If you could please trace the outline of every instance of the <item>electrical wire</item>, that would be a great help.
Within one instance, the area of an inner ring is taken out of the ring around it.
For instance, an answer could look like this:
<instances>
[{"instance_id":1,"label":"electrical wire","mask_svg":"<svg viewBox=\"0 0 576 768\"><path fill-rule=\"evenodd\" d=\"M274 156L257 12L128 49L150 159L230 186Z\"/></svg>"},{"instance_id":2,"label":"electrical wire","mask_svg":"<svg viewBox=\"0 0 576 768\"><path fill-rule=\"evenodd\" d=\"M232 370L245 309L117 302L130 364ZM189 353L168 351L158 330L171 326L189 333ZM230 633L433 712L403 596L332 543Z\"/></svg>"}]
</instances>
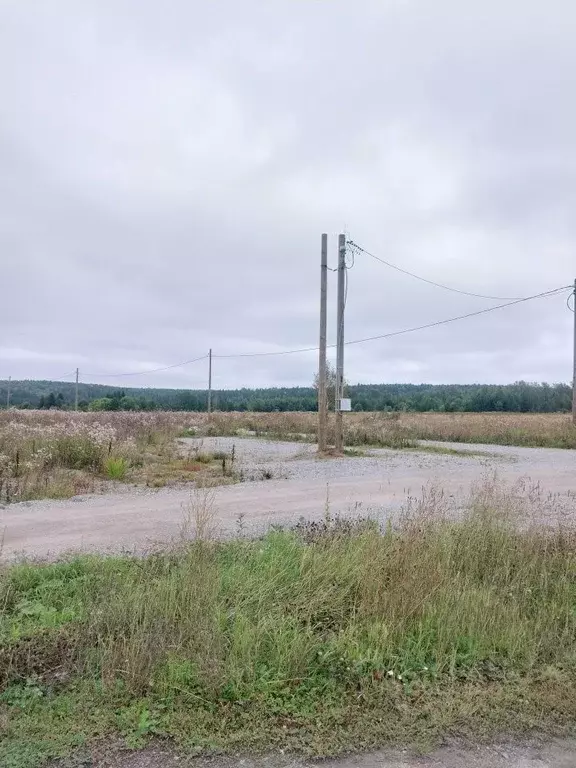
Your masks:
<instances>
[{"instance_id":1,"label":"electrical wire","mask_svg":"<svg viewBox=\"0 0 576 768\"><path fill-rule=\"evenodd\" d=\"M347 247L352 245L352 241L346 241L346 254L350 254L351 256L351 262L349 265L346 261L345 263L345 267L347 270L353 268L355 264L355 252L353 248L354 247Z\"/></svg>"},{"instance_id":2,"label":"electrical wire","mask_svg":"<svg viewBox=\"0 0 576 768\"><path fill-rule=\"evenodd\" d=\"M287 355L314 351L318 351L319 347L310 347L306 348L303 348L288 350L273 352L247 353L242 353L222 355L212 355L213 359L223 359L242 358L263 357Z\"/></svg>"},{"instance_id":3,"label":"electrical wire","mask_svg":"<svg viewBox=\"0 0 576 768\"><path fill-rule=\"evenodd\" d=\"M70 376L74 376L76 372L75 368L74 370L68 373L62 375L56 378L47 379L50 381L56 381L54 382L62 381L68 377Z\"/></svg>"},{"instance_id":4,"label":"electrical wire","mask_svg":"<svg viewBox=\"0 0 576 768\"><path fill-rule=\"evenodd\" d=\"M345 341L345 346L359 344L393 337L419 331L486 314L501 309L530 301L536 299L555 295L565 290L573 289L573 285L567 285L544 292L521 298L509 300L502 304L465 314L409 328L355 340ZM204 355L197 358L149 370L110 374L102 373L90 373L82 372L83 376L110 378L145 375L185 366L207 359L209 355ZM239 353L223 355L212 355L212 359L236 359L281 356L318 351L319 346L271 352ZM57 381L75 374L75 370L51 381ZM331 344L326 347L332 350L337 344ZM568 307L570 296L574 295L573 291L568 297Z\"/></svg>"},{"instance_id":5,"label":"electrical wire","mask_svg":"<svg viewBox=\"0 0 576 768\"><path fill-rule=\"evenodd\" d=\"M458 289L430 280L400 267L368 251L351 240L347 244L358 251L367 255L385 265L401 273L433 286L452 292L472 297L498 301L513 301L523 297L507 297L484 295Z\"/></svg>"},{"instance_id":6,"label":"electrical wire","mask_svg":"<svg viewBox=\"0 0 576 768\"><path fill-rule=\"evenodd\" d=\"M250 353L244 353L224 355L213 355L213 359L227 359L238 358L261 357L287 355L307 352L318 351L319 347L310 347L304 348L274 352ZM344 307L346 306L348 290L348 277L347 272L354 267L354 254L351 262L353 263L345 265L345 288ZM339 270L328 267L330 271L336 272ZM330 345L327 348L335 347L337 345Z\"/></svg>"},{"instance_id":7,"label":"electrical wire","mask_svg":"<svg viewBox=\"0 0 576 768\"><path fill-rule=\"evenodd\" d=\"M69 373L64 374L57 377L52 377L44 379L42 381L53 382L60 382L70 376L75 375L76 371L74 370ZM12 385L16 384L18 380L14 379L10 380ZM0 378L0 381L4 381L8 382L8 379L2 380Z\"/></svg>"},{"instance_id":8,"label":"electrical wire","mask_svg":"<svg viewBox=\"0 0 576 768\"><path fill-rule=\"evenodd\" d=\"M354 251L348 248L348 243L346 243L345 255L350 252L352 256L352 260L349 265L346 260L346 255L344 261L344 293L343 304L342 321L341 325L344 325L345 309L346 311L348 293L349 283L348 271L352 269L355 264L355 260ZM334 271L338 272L338 268Z\"/></svg>"},{"instance_id":9,"label":"electrical wire","mask_svg":"<svg viewBox=\"0 0 576 768\"><path fill-rule=\"evenodd\" d=\"M431 328L461 320L477 316L535 299L554 295L564 290L572 288L572 286L568 285L545 292L522 298L513 300L503 304L454 317L402 330L380 335L345 342L346 345L358 344L371 341L389 338Z\"/></svg>"},{"instance_id":10,"label":"electrical wire","mask_svg":"<svg viewBox=\"0 0 576 768\"><path fill-rule=\"evenodd\" d=\"M103 373L89 373L83 372L84 376L113 378L131 376L145 375L171 369L185 366L208 358L208 355L204 355L197 358L166 366L148 370L122 373L109 374Z\"/></svg>"},{"instance_id":11,"label":"electrical wire","mask_svg":"<svg viewBox=\"0 0 576 768\"><path fill-rule=\"evenodd\" d=\"M319 347L309 347L275 352L247 353L243 353L224 355L213 355L213 359L226 359L239 358L262 357L288 355L300 353L318 351ZM345 277L346 275L345 290L345 298L344 303L346 304L348 284L347 274L347 270L352 268L354 264L353 260L351 266L346 265ZM329 271L338 272L337 268L332 268L328 267Z\"/></svg>"},{"instance_id":12,"label":"electrical wire","mask_svg":"<svg viewBox=\"0 0 576 768\"><path fill-rule=\"evenodd\" d=\"M530 296L508 301L502 304L458 316L437 321L419 326L361 339L346 341L344 345L349 345L358 344L370 341L388 338L434 327L485 314L501 309L537 299L557 294L573 287L568 285ZM287 355L314 351L318 351L319 347L304 348L277 352L249 353L222 355L213 355L213 358L226 359ZM327 348L331 349L336 347L336 344L327 345Z\"/></svg>"}]
</instances>

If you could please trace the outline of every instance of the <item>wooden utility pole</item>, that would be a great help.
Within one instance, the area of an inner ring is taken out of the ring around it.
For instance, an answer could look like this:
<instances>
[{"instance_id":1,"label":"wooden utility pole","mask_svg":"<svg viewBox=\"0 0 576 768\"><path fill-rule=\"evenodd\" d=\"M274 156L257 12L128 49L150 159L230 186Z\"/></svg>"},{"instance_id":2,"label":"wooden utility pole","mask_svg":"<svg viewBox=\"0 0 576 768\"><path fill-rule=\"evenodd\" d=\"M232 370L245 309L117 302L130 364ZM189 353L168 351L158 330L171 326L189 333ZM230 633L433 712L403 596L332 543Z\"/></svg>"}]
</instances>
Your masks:
<instances>
[{"instance_id":1,"label":"wooden utility pole","mask_svg":"<svg viewBox=\"0 0 576 768\"><path fill-rule=\"evenodd\" d=\"M8 377L7 387L7 391L6 406L8 410L10 408L11 388L11 376Z\"/></svg>"},{"instance_id":2,"label":"wooden utility pole","mask_svg":"<svg viewBox=\"0 0 576 768\"><path fill-rule=\"evenodd\" d=\"M212 349L210 349L208 358L209 358L208 384L208 388L207 411L209 415L212 410Z\"/></svg>"},{"instance_id":3,"label":"wooden utility pole","mask_svg":"<svg viewBox=\"0 0 576 768\"><path fill-rule=\"evenodd\" d=\"M573 423L576 427L576 278L574 284L574 294L573 292L574 300L574 319L573 342L574 346L573 351L573 381L572 404L572 417Z\"/></svg>"},{"instance_id":4,"label":"wooden utility pole","mask_svg":"<svg viewBox=\"0 0 576 768\"><path fill-rule=\"evenodd\" d=\"M344 368L344 321L345 299L346 261L346 239L344 234L340 234L338 240L338 277L337 310L337 352L335 398L335 449L337 453L341 453L344 447L343 422L341 407L341 400L343 396Z\"/></svg>"},{"instance_id":5,"label":"wooden utility pole","mask_svg":"<svg viewBox=\"0 0 576 768\"><path fill-rule=\"evenodd\" d=\"M76 368L75 377L75 393L74 410L78 412L79 394L79 370L80 369Z\"/></svg>"},{"instance_id":6,"label":"wooden utility pole","mask_svg":"<svg viewBox=\"0 0 576 768\"><path fill-rule=\"evenodd\" d=\"M320 284L320 324L319 347L318 392L318 450L320 454L327 450L327 433L328 413L327 390L327 361L326 357L327 349L327 258L328 238L327 234L321 234L321 261Z\"/></svg>"}]
</instances>

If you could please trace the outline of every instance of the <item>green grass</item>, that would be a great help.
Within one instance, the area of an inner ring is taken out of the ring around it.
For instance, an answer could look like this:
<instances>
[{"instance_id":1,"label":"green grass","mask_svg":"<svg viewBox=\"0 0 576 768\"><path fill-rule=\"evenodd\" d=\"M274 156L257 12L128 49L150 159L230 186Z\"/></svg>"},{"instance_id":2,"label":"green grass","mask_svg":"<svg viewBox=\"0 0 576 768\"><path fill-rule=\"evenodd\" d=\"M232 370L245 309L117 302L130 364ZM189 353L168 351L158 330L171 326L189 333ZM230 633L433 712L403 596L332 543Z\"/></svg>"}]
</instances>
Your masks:
<instances>
[{"instance_id":1,"label":"green grass","mask_svg":"<svg viewBox=\"0 0 576 768\"><path fill-rule=\"evenodd\" d=\"M466 519L458 523L408 514L398 530L380 531L373 523L332 521L269 533L262 539L219 542L200 539L146 558L81 556L57 564L21 564L5 569L0 580L0 764L5 768L34 768L53 758L84 750L96 739L120 735L130 747L144 746L151 737L170 737L183 749L263 750L280 747L318 756L389 743L429 745L454 732L476 736L534 729L568 730L576 717L576 532L564 529L516 531L504 512L485 493L474 502Z\"/></svg>"},{"instance_id":2,"label":"green grass","mask_svg":"<svg viewBox=\"0 0 576 768\"><path fill-rule=\"evenodd\" d=\"M491 458L506 458L506 456L489 451L477 450L459 449L447 446L437 445L429 445L421 444L405 449L417 453L427 453L441 455L465 457L477 457L479 456Z\"/></svg>"},{"instance_id":3,"label":"green grass","mask_svg":"<svg viewBox=\"0 0 576 768\"><path fill-rule=\"evenodd\" d=\"M368 451L366 449L358 448L344 448L343 455L347 457L358 458L363 458L369 455Z\"/></svg>"},{"instance_id":4,"label":"green grass","mask_svg":"<svg viewBox=\"0 0 576 768\"><path fill-rule=\"evenodd\" d=\"M113 480L122 481L126 479L129 464L124 457L117 457L109 456L104 463L104 471L109 480Z\"/></svg>"},{"instance_id":5,"label":"green grass","mask_svg":"<svg viewBox=\"0 0 576 768\"><path fill-rule=\"evenodd\" d=\"M469 449L460 449L452 447L440 445L428 445L409 442L410 443L403 442L400 444L391 441L390 445L371 446L367 448L345 448L343 452L346 457L363 457L370 456L370 448L388 448L392 450L401 450L409 452L462 457L475 457L502 458L502 455L488 451Z\"/></svg>"}]
</instances>

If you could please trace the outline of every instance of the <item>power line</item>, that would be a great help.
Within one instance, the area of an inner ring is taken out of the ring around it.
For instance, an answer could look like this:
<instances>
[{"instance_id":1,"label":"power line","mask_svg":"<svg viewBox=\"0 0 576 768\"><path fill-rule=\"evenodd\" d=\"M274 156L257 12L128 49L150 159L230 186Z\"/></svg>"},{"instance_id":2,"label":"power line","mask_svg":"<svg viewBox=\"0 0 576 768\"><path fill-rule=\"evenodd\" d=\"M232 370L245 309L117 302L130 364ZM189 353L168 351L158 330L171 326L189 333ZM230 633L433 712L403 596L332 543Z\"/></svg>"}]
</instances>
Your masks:
<instances>
[{"instance_id":1,"label":"power line","mask_svg":"<svg viewBox=\"0 0 576 768\"><path fill-rule=\"evenodd\" d=\"M318 351L319 347L310 347L306 348L303 348L273 352L247 353L242 353L223 355L212 355L213 359L222 359L243 358L262 357L286 355L308 352L314 351Z\"/></svg>"},{"instance_id":2,"label":"power line","mask_svg":"<svg viewBox=\"0 0 576 768\"><path fill-rule=\"evenodd\" d=\"M477 316L535 299L554 295L564 290L573 288L569 285L545 292L522 298L513 300L503 304L454 317L410 328L384 334L346 342L347 345L356 344L393 337L426 329Z\"/></svg>"},{"instance_id":3,"label":"power line","mask_svg":"<svg viewBox=\"0 0 576 768\"><path fill-rule=\"evenodd\" d=\"M47 381L56 381L54 382L62 381L68 377L71 376L75 375L75 370L74 370L70 372L62 375L58 377L47 379Z\"/></svg>"},{"instance_id":4,"label":"power line","mask_svg":"<svg viewBox=\"0 0 576 768\"><path fill-rule=\"evenodd\" d=\"M122 373L109 374L103 373L89 373L83 372L83 376L102 377L113 378L129 376L145 375L171 369L185 366L202 360L207 359L208 355L204 355L197 358L166 366L148 370Z\"/></svg>"},{"instance_id":5,"label":"power line","mask_svg":"<svg viewBox=\"0 0 576 768\"><path fill-rule=\"evenodd\" d=\"M485 314L501 309L535 299L554 295L562 291L573 287L568 285L530 296L511 300L503 304L498 305L458 316L437 321L423 325L366 338L353 340L345 342L346 345L363 343L369 341L388 338L442 325ZM310 347L305 348L276 352L254 353L248 353L224 355L212 355L221 359L243 358L269 356L294 354L302 352L318 351L318 347ZM336 344L330 344L327 348L335 348Z\"/></svg>"},{"instance_id":6,"label":"power line","mask_svg":"<svg viewBox=\"0 0 576 768\"><path fill-rule=\"evenodd\" d=\"M404 269L368 251L357 244L353 241L349 239L348 244L352 248L367 255L385 265L401 273L433 286L452 292L472 297L500 301L512 301L517 300L522 297L505 297L484 295L462 290L436 282Z\"/></svg>"},{"instance_id":7,"label":"power line","mask_svg":"<svg viewBox=\"0 0 576 768\"><path fill-rule=\"evenodd\" d=\"M457 316L409 328L355 340L346 341L344 345L351 345L389 338L419 331L486 314L501 309L530 301L536 299L554 295L568 289L574 289L571 284L544 292L521 298L510 300L505 303ZM112 378L145 375L185 366L207 359L209 355L204 355L193 359L149 370L110 374L102 373L83 373L84 376ZM318 346L270 352L240 353L221 355L212 355L212 359L236 359L281 356L318 351ZM50 381L58 381L75 374L74 370ZM335 348L336 344L331 344L326 348Z\"/></svg>"},{"instance_id":8,"label":"power line","mask_svg":"<svg viewBox=\"0 0 576 768\"><path fill-rule=\"evenodd\" d=\"M212 355L212 359L223 359L240 358L259 357L276 356L285 355L308 352L318 351L319 347L307 347L309 348L304 348L274 352L250 353L244 353L225 355ZM346 279L345 284L345 292L344 305L346 305L348 290L348 277L347 272L354 267L354 252L350 250L352 257L351 264L346 263L345 268L345 275ZM334 272L338 272L338 269L333 269L327 266L327 269ZM330 345L326 348L334 347L336 345Z\"/></svg>"}]
</instances>

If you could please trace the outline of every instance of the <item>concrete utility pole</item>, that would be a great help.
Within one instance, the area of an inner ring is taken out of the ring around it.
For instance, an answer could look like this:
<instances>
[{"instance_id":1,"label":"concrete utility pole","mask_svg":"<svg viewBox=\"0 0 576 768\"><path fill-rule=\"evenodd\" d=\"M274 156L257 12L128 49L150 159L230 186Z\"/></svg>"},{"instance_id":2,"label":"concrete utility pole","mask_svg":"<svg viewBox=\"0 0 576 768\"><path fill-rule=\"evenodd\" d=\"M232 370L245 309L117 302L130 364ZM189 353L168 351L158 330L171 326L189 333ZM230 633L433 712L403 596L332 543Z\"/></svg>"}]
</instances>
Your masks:
<instances>
[{"instance_id":1,"label":"concrete utility pole","mask_svg":"<svg viewBox=\"0 0 576 768\"><path fill-rule=\"evenodd\" d=\"M11 388L11 376L8 377L7 387L7 391L6 406L8 410L10 408Z\"/></svg>"},{"instance_id":2,"label":"concrete utility pole","mask_svg":"<svg viewBox=\"0 0 576 768\"><path fill-rule=\"evenodd\" d=\"M76 368L75 377L75 393L74 410L78 412L79 394L79 370L80 369Z\"/></svg>"},{"instance_id":3,"label":"concrete utility pole","mask_svg":"<svg viewBox=\"0 0 576 768\"><path fill-rule=\"evenodd\" d=\"M343 394L344 370L344 321L345 299L346 261L346 239L344 234L340 234L338 241L338 282L337 305L337 350L336 373L335 402L335 415L336 419L335 432L335 449L337 453L341 453L344 447L343 426L343 420L341 408L341 401Z\"/></svg>"},{"instance_id":4,"label":"concrete utility pole","mask_svg":"<svg viewBox=\"0 0 576 768\"><path fill-rule=\"evenodd\" d=\"M576 278L574 284L574 294L573 292L574 300L574 330L573 332L574 336L573 341L574 345L573 354L573 382L572 405L572 417L573 423L576 427Z\"/></svg>"},{"instance_id":5,"label":"concrete utility pole","mask_svg":"<svg viewBox=\"0 0 576 768\"><path fill-rule=\"evenodd\" d=\"M320 325L319 348L318 391L318 453L326 452L327 447L328 404L327 399L327 361L326 357L327 347L327 274L328 270L327 263L328 237L326 233L321 235L321 262L320 285Z\"/></svg>"},{"instance_id":6,"label":"concrete utility pole","mask_svg":"<svg viewBox=\"0 0 576 768\"><path fill-rule=\"evenodd\" d=\"M208 388L207 411L209 415L212 410L212 348L209 351L209 360L208 383Z\"/></svg>"}]
</instances>

